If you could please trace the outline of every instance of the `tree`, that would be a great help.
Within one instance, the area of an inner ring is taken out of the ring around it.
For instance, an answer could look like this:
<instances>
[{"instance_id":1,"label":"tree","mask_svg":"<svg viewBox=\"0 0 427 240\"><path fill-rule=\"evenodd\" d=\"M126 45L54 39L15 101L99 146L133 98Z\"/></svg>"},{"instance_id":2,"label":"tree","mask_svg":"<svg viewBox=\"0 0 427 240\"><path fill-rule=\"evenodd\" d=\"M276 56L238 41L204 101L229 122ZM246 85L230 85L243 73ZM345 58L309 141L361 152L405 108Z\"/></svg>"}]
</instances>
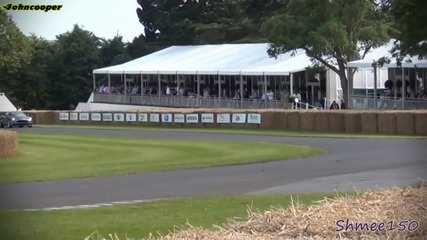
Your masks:
<instances>
[{"instance_id":1,"label":"tree","mask_svg":"<svg viewBox=\"0 0 427 240\"><path fill-rule=\"evenodd\" d=\"M256 0L174 0L137 0L141 7L137 9L137 13L140 23L144 26L145 32L145 42L150 43L154 42L163 47L174 45L211 44L265 41L260 36L261 19L264 19L268 11L283 5L286 0L272 0L265 2Z\"/></svg>"},{"instance_id":2,"label":"tree","mask_svg":"<svg viewBox=\"0 0 427 240\"><path fill-rule=\"evenodd\" d=\"M400 56L408 54L413 56L418 55L422 58L427 58L427 29L424 20L427 15L427 2L422 0L394 0L390 2L390 0L383 5L391 7L391 12L395 22L395 26L399 33L397 39L399 40L397 43L397 50L401 52Z\"/></svg>"},{"instance_id":3,"label":"tree","mask_svg":"<svg viewBox=\"0 0 427 240\"><path fill-rule=\"evenodd\" d=\"M307 55L316 63L325 66L338 74L340 78L343 91L344 99L349 103L348 80L346 73L346 66L349 61L361 59L373 47L377 47L389 41L389 26L387 22L387 18L383 17L374 1L366 0L319 0L315 1L307 0L300 0L298 1L290 1L285 9L281 13L270 18L263 24L263 31L271 44L268 50L268 55L276 57L282 53L291 52L297 49L301 49L305 50Z\"/></svg>"},{"instance_id":4,"label":"tree","mask_svg":"<svg viewBox=\"0 0 427 240\"><path fill-rule=\"evenodd\" d=\"M112 38L107 40L103 39L102 38L101 48L100 52L103 66L107 66L121 64L130 60L131 59L129 55L127 54L126 45L123 41L123 40L122 36L117 35Z\"/></svg>"},{"instance_id":5,"label":"tree","mask_svg":"<svg viewBox=\"0 0 427 240\"><path fill-rule=\"evenodd\" d=\"M11 17L7 15L5 11L0 10L0 80L0 91L6 92L12 100L16 100L16 91L19 90L15 88L19 81L19 76L25 65L29 63L32 55L32 50L28 40L24 34L19 29L13 21Z\"/></svg>"},{"instance_id":6,"label":"tree","mask_svg":"<svg viewBox=\"0 0 427 240\"><path fill-rule=\"evenodd\" d=\"M28 39L32 48L33 52L30 62L24 65L24 69L18 74L19 81L16 81L14 87L15 91L15 95L19 101L20 106L26 109L44 109L47 105L50 98L49 93L50 84L49 73L53 58L55 54L54 49L54 42L43 39L32 35Z\"/></svg>"},{"instance_id":7,"label":"tree","mask_svg":"<svg viewBox=\"0 0 427 240\"><path fill-rule=\"evenodd\" d=\"M93 90L93 86L92 71L101 65L100 52L101 44L100 39L90 32L81 28L75 24L72 30L57 36L55 54L53 63L51 65L50 80L51 78L51 87L50 91L51 99L49 108L54 109L68 109L70 105L76 105L78 102L87 100Z\"/></svg>"}]
</instances>

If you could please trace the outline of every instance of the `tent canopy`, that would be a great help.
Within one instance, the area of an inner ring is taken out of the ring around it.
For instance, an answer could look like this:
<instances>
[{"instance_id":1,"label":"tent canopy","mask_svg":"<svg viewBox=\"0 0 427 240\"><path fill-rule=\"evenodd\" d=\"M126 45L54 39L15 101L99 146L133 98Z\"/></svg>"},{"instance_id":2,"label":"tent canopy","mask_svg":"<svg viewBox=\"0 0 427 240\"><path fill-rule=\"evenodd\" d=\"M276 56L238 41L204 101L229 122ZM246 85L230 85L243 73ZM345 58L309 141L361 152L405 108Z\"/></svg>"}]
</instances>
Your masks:
<instances>
[{"instance_id":1,"label":"tent canopy","mask_svg":"<svg viewBox=\"0 0 427 240\"><path fill-rule=\"evenodd\" d=\"M364 59L349 62L347 65L348 67L361 68L372 68L373 62L378 60L383 57L386 57L390 59L390 63L386 63L382 66L385 68L398 68L396 58L392 57L391 51L394 45L392 40L386 44L378 48L373 49L366 55ZM427 59L418 59L418 56L413 57L407 56L403 60L400 67L407 68L416 68L414 67L423 68L427 68Z\"/></svg>"},{"instance_id":2,"label":"tent canopy","mask_svg":"<svg viewBox=\"0 0 427 240\"><path fill-rule=\"evenodd\" d=\"M312 65L309 57L307 57L304 51L299 50L294 53L290 52L285 54L281 54L277 59L268 56L267 51L268 47L268 43L257 43L253 44L232 44L210 45L180 46L173 46L123 64L97 69L92 72L95 74L186 74L214 75L218 74L223 75L289 75L290 72L300 71Z\"/></svg>"},{"instance_id":3,"label":"tent canopy","mask_svg":"<svg viewBox=\"0 0 427 240\"><path fill-rule=\"evenodd\" d=\"M17 109L10 101L4 93L0 92L0 112L10 112L17 111Z\"/></svg>"}]
</instances>

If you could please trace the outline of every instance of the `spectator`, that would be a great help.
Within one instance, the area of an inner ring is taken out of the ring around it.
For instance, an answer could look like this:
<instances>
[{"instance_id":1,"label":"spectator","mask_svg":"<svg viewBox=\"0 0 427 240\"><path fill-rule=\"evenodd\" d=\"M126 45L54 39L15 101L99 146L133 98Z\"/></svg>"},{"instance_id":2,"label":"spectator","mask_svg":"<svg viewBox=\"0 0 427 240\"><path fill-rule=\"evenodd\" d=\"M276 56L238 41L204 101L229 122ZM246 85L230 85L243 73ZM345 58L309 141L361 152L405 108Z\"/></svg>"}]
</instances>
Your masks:
<instances>
[{"instance_id":1,"label":"spectator","mask_svg":"<svg viewBox=\"0 0 427 240\"><path fill-rule=\"evenodd\" d=\"M339 105L337 104L335 100L334 100L331 105L330 108L332 110L339 109Z\"/></svg>"}]
</instances>

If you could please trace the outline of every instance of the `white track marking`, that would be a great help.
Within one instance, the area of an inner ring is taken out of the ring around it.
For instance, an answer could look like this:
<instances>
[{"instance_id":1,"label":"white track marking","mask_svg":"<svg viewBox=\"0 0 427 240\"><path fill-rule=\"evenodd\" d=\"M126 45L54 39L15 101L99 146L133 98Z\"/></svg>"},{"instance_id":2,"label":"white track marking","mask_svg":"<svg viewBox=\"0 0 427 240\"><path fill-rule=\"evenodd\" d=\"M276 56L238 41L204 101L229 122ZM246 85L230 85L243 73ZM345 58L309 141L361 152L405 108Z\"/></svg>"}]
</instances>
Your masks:
<instances>
[{"instance_id":1,"label":"white track marking","mask_svg":"<svg viewBox=\"0 0 427 240\"><path fill-rule=\"evenodd\" d=\"M143 200L122 201L118 201L106 203L102 203L86 205L65 206L59 207L40 208L38 209L25 209L22 211L50 211L61 210L82 209L96 208L103 207L108 207L116 205L125 205L141 203L147 202L151 202L163 200L171 200L173 199L159 198L161 199Z\"/></svg>"}]
</instances>

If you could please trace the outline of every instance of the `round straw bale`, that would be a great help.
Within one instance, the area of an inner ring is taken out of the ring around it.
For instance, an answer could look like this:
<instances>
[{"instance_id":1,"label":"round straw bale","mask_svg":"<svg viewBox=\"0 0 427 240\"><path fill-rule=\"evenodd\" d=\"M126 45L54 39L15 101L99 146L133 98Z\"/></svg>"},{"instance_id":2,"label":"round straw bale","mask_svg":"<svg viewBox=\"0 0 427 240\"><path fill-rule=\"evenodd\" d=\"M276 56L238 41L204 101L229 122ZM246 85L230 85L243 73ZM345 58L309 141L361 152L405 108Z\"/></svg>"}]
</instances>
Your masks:
<instances>
[{"instance_id":1,"label":"round straw bale","mask_svg":"<svg viewBox=\"0 0 427 240\"><path fill-rule=\"evenodd\" d=\"M378 132L381 134L396 134L396 117L395 112L391 111L386 111L388 112L384 112L378 113Z\"/></svg>"},{"instance_id":2,"label":"round straw bale","mask_svg":"<svg viewBox=\"0 0 427 240\"><path fill-rule=\"evenodd\" d=\"M360 133L361 131L361 116L360 112L358 112L346 111L344 116L345 132L350 133Z\"/></svg>"},{"instance_id":3,"label":"round straw bale","mask_svg":"<svg viewBox=\"0 0 427 240\"><path fill-rule=\"evenodd\" d=\"M340 133L341 133L345 131L344 112L338 111L329 111L329 127L331 132Z\"/></svg>"},{"instance_id":4,"label":"round straw bale","mask_svg":"<svg viewBox=\"0 0 427 240\"><path fill-rule=\"evenodd\" d=\"M17 132L5 130L0 130L0 159L4 159L10 157L14 155L18 152L18 136Z\"/></svg>"},{"instance_id":5,"label":"round straw bale","mask_svg":"<svg viewBox=\"0 0 427 240\"><path fill-rule=\"evenodd\" d=\"M315 130L321 132L328 132L329 130L329 112L327 111L317 111L313 113L315 114L314 119Z\"/></svg>"},{"instance_id":6,"label":"round straw bale","mask_svg":"<svg viewBox=\"0 0 427 240\"><path fill-rule=\"evenodd\" d=\"M299 130L300 128L300 118L299 111L289 111L287 114L288 129L291 130Z\"/></svg>"},{"instance_id":7,"label":"round straw bale","mask_svg":"<svg viewBox=\"0 0 427 240\"><path fill-rule=\"evenodd\" d=\"M305 131L314 131L315 129L315 113L317 112L311 111L301 111L299 112L300 126L300 130Z\"/></svg>"},{"instance_id":8,"label":"round straw bale","mask_svg":"<svg viewBox=\"0 0 427 240\"><path fill-rule=\"evenodd\" d=\"M370 134L374 134L378 133L378 113L376 112L362 112L361 115L361 132L364 133Z\"/></svg>"},{"instance_id":9,"label":"round straw bale","mask_svg":"<svg viewBox=\"0 0 427 240\"><path fill-rule=\"evenodd\" d=\"M415 132L415 121L414 114L410 112L395 112L396 120L396 131L398 134L409 135L413 135Z\"/></svg>"},{"instance_id":10,"label":"round straw bale","mask_svg":"<svg viewBox=\"0 0 427 240\"><path fill-rule=\"evenodd\" d=\"M422 111L414 113L415 123L415 131L417 135L427 136L427 112L420 112Z\"/></svg>"}]
</instances>

